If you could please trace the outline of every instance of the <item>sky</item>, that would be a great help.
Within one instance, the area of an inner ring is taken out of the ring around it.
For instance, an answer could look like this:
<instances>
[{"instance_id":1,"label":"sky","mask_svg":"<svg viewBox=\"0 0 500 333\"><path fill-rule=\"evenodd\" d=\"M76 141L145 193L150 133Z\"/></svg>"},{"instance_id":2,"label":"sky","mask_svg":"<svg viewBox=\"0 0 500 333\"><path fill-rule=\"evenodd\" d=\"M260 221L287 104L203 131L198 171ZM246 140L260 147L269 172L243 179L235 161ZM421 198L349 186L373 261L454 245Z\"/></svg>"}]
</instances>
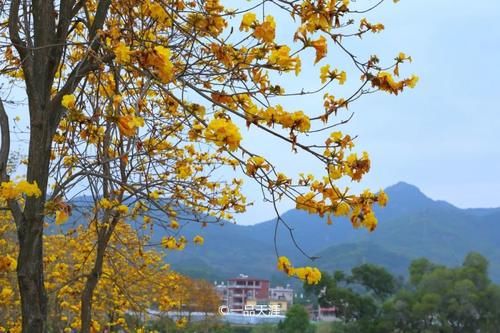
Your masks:
<instances>
[{"instance_id":1,"label":"sky","mask_svg":"<svg viewBox=\"0 0 500 333\"><path fill-rule=\"evenodd\" d=\"M401 51L413 56L413 63L403 66L406 74L416 73L421 79L416 89L407 91L397 97L381 93L364 97L349 107L356 114L347 126L340 128L343 132L359 136L356 149L369 151L372 163L371 171L360 184L348 184L354 189L368 188L375 190L403 181L416 185L429 197L447 201L461 208L500 206L500 109L498 105L500 68L497 62L500 58L500 30L497 26L500 16L500 1L491 0L476 2L461 0L403 0L396 4L388 2L367 17L383 23L386 29L383 33L366 37L360 42L353 43L353 48L362 54L378 54L381 58L391 60ZM287 146L272 142L261 133L244 130L246 144L268 156L283 170L292 176L305 170L320 175L322 171L321 166L303 155L295 156ZM238 223L251 224L274 218L274 213L271 206L262 202L258 188L252 184L246 184L247 195L255 204L244 214L237 217ZM286 80L286 90L302 86L316 86L320 66L326 63L343 63L334 50L329 50L329 57L314 67L303 69L313 74L301 75L300 80ZM321 96L296 99L289 104L305 110L321 108ZM279 205L282 211L293 207L293 203L286 202ZM337 90L328 91L336 96Z\"/></svg>"}]
</instances>

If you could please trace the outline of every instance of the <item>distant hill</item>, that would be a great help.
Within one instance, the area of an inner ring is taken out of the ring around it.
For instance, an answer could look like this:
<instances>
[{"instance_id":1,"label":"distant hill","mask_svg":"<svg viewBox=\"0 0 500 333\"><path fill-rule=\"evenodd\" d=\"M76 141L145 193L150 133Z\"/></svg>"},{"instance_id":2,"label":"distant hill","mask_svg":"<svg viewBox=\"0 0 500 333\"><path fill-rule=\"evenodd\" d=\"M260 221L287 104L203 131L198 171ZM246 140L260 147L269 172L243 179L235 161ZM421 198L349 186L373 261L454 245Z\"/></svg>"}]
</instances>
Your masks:
<instances>
[{"instance_id":1,"label":"distant hill","mask_svg":"<svg viewBox=\"0 0 500 333\"><path fill-rule=\"evenodd\" d=\"M329 271L340 269L347 270L363 262L370 262L382 265L398 275L406 275L406 268L412 259L423 256L442 264L458 265L468 251L477 251L489 258L491 276L496 281L500 281L500 208L484 209L460 209L444 201L436 201L427 197L415 186L401 182L386 189L390 199L388 207L376 210L380 225L373 234L363 230L354 230L348 220L344 218L335 219L332 226L328 226L325 219L297 210L291 210L281 215L293 229L296 240L306 253L321 257L312 264ZM205 236L205 244L201 247L188 246L184 252L169 252L167 260L175 268L188 274L213 279L223 279L242 273L276 279L274 240L275 219L250 226L242 226L227 223L223 225L210 225L204 228L197 224L186 224L181 232L189 237L199 234ZM277 245L280 254L286 255L297 264L311 264L295 247L286 228L279 224Z\"/></svg>"}]
</instances>

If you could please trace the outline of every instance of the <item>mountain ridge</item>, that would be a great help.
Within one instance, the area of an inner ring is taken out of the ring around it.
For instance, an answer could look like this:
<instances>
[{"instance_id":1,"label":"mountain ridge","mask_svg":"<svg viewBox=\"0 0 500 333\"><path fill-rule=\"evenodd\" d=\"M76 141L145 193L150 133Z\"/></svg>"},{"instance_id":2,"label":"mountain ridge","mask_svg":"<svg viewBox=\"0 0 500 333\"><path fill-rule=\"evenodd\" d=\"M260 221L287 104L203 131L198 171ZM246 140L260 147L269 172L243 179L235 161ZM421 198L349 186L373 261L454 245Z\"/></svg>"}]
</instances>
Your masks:
<instances>
[{"instance_id":1,"label":"mountain ridge","mask_svg":"<svg viewBox=\"0 0 500 333\"><path fill-rule=\"evenodd\" d=\"M315 265L322 269L347 269L351 266L369 259L400 275L407 274L403 270L411 260L423 256L442 264L452 265L459 264L468 251L479 251L491 261L491 274L493 279L500 281L500 250L494 235L500 235L500 208L461 209L443 200L434 200L428 197L416 186L404 182L400 182L386 188L390 200L386 208L375 208L380 225L372 234L363 229L354 230L347 218L335 218L331 227L326 224L326 219L293 209L285 212L281 215L293 230L297 243L309 256L320 256L318 260L311 262L305 258L292 241L288 230L281 223L278 227L278 239L277 243L280 255L286 255L295 263L302 265ZM206 231L217 226L210 226L200 231L205 238L205 246L194 250L190 246L184 251L173 254L168 253L167 259L175 269L182 271L189 270L188 261L195 257L205 263L207 267L216 267L219 275L227 278L242 273L271 278L276 275L274 245L274 231L276 218L249 226L232 225L231 233L225 233L222 229ZM373 252L394 259L393 264L384 257L374 261ZM226 259L216 253L232 254L231 259ZM210 239L217 233L216 240Z\"/></svg>"}]
</instances>

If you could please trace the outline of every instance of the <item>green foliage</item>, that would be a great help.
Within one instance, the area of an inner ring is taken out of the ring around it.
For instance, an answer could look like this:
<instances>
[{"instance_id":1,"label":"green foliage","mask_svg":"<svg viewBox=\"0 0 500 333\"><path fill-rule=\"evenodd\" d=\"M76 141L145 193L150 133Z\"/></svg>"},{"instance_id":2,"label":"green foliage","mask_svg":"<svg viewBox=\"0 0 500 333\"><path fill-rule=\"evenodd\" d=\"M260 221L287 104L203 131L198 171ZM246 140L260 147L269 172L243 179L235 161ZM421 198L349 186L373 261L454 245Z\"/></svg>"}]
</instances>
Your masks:
<instances>
[{"instance_id":1,"label":"green foliage","mask_svg":"<svg viewBox=\"0 0 500 333\"><path fill-rule=\"evenodd\" d=\"M488 277L488 261L478 253L469 253L460 267L450 268L434 264L426 259L416 259L409 267L409 284L398 286L395 278L390 278L384 269L370 265L364 265L354 268L350 276L338 271L332 275L323 272L324 280L321 284L312 288L305 288L308 293L316 294L320 306L336 306L339 321L331 325L334 332L355 332L378 333L398 332L417 333L423 332L436 333L496 332L500 326L500 286L493 284Z\"/></svg>"},{"instance_id":2,"label":"green foliage","mask_svg":"<svg viewBox=\"0 0 500 333\"><path fill-rule=\"evenodd\" d=\"M425 274L426 274L434 270L437 266L429 261L427 258L421 258L414 260L411 264L409 268L410 278L410 283L414 285L418 285Z\"/></svg>"},{"instance_id":3,"label":"green foliage","mask_svg":"<svg viewBox=\"0 0 500 333\"><path fill-rule=\"evenodd\" d=\"M381 267L371 264L363 264L363 265L356 267L352 269L352 275L350 278L352 282L358 283L374 293L377 298L382 299L394 293L396 289L397 285L396 279L385 269Z\"/></svg>"},{"instance_id":4,"label":"green foliage","mask_svg":"<svg viewBox=\"0 0 500 333\"><path fill-rule=\"evenodd\" d=\"M285 320L278 325L278 331L281 333L314 333L315 329L313 325L310 324L309 317L307 310L301 305L295 304L288 310L286 316Z\"/></svg>"}]
</instances>

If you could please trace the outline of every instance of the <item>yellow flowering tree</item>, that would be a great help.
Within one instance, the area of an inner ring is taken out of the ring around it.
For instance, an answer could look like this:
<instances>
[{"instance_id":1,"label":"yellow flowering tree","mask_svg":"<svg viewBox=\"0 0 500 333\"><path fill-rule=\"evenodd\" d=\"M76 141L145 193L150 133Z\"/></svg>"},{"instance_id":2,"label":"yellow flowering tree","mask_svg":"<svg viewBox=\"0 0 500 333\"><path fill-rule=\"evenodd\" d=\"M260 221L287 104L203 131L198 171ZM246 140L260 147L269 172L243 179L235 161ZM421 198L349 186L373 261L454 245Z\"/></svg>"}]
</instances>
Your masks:
<instances>
[{"instance_id":1,"label":"yellow flowering tree","mask_svg":"<svg viewBox=\"0 0 500 333\"><path fill-rule=\"evenodd\" d=\"M178 233L181 224L189 221L204 223L233 218L234 213L244 212L246 204L238 175L244 174L261 185L266 199L274 203L286 199L293 200L298 208L323 216L348 216L354 226L374 230L378 223L371 207L376 203L384 205L387 199L383 193L364 192L358 195L336 185L342 177L358 182L371 169L368 154L353 152L354 143L349 135L331 129L347 121L340 117L350 104L365 94L380 90L396 95L417 83L417 76L399 78L400 65L412 59L402 52L392 60L383 62L375 55L363 59L352 51L346 41L383 31L383 24L370 22L359 14L378 8L384 0L365 5L347 0L255 1L237 3L241 8L228 8L219 0L198 1L166 0L139 1L135 0L9 0L0 7L2 45L0 58L5 65L0 70L7 91L19 86L26 94L29 128L25 179L12 180L8 167L10 152L10 118L17 119L22 112L20 104L15 110L5 109L2 98L0 105L1 146L0 150L1 204L12 213L19 241L17 267L23 332L35 333L47 331L48 302L43 261L45 223L64 224L76 208L70 199L83 191L92 196L91 207L87 213L95 235L95 247L90 260L91 270L84 275L80 308L81 332L92 330L92 300L105 271L105 258L117 231L130 224L141 228L159 224L171 233L160 243L167 249L180 250L190 242L201 245L202 239L187 240ZM285 175L267 158L247 148L241 126L245 125L288 144L291 151L313 156L326 170L322 177ZM324 63L317 71L318 85L288 92L278 78L293 79L301 75L302 65ZM279 101L323 92L324 110L287 110ZM314 284L319 278L315 268L283 266L283 257L278 264L289 274ZM327 59L328 49L334 49L350 61L352 69L338 67ZM349 81L353 91L339 98L335 88ZM276 32L292 32L293 43L284 43ZM226 176L238 168L243 172L221 179L221 168ZM323 134L321 139L310 142L306 136ZM312 60L308 55L309 50L315 54ZM278 217L277 223L287 223Z\"/></svg>"},{"instance_id":2,"label":"yellow flowering tree","mask_svg":"<svg viewBox=\"0 0 500 333\"><path fill-rule=\"evenodd\" d=\"M93 294L95 300L90 328L90 332L99 332L106 328L110 330L119 328L128 329L125 313L133 313L142 318L149 314L145 311L156 308L162 311L177 310L181 299L190 297L189 279L173 271L165 263L161 253L147 246L147 238L138 237L136 232L127 224L121 224L115 231L109 245L101 274L100 282ZM45 286L47 291L49 308L48 315L50 330L56 332L70 332L81 328L81 297L84 292L88 274L92 271L96 240L95 226L91 224L87 226L81 225L64 233L44 236L45 251L43 263L45 270ZM9 215L4 213L0 221L0 332L21 332L21 312L19 306L20 301L15 271L17 262L15 258L17 252L14 226Z\"/></svg>"}]
</instances>

